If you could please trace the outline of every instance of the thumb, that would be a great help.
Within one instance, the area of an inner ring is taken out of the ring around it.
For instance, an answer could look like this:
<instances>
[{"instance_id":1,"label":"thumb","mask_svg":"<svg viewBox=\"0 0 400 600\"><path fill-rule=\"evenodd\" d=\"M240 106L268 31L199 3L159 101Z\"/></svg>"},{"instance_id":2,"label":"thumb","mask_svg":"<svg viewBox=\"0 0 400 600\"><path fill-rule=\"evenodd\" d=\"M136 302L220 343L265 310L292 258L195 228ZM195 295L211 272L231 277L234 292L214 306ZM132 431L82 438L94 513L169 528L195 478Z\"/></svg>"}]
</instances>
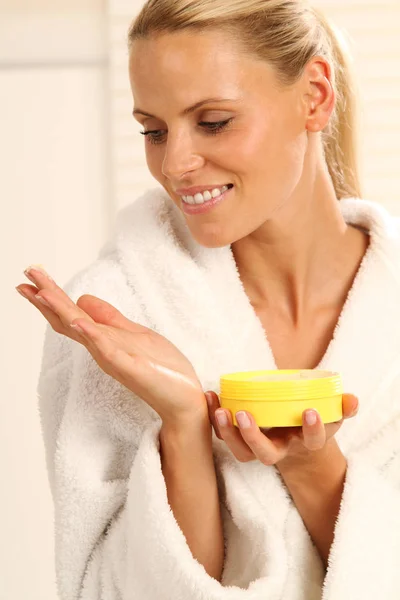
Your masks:
<instances>
[{"instance_id":1,"label":"thumb","mask_svg":"<svg viewBox=\"0 0 400 600\"><path fill-rule=\"evenodd\" d=\"M147 328L131 321L127 318L116 308L108 302L90 294L85 294L77 300L76 305L83 310L97 323L111 326L116 328L125 329L136 333L142 331L147 331Z\"/></svg>"}]
</instances>

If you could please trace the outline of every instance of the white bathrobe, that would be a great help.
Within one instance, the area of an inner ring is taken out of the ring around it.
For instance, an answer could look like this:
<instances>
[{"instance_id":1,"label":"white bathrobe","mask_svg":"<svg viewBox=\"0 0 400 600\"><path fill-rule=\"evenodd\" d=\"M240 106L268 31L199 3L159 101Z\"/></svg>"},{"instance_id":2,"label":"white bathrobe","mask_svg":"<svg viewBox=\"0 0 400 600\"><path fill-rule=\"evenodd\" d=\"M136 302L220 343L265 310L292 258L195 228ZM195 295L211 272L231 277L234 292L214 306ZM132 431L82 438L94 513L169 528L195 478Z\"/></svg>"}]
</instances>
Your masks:
<instances>
[{"instance_id":1,"label":"white bathrobe","mask_svg":"<svg viewBox=\"0 0 400 600\"><path fill-rule=\"evenodd\" d=\"M49 478L55 509L56 578L60 600L321 600L400 600L400 222L375 202L352 198L339 201L344 220L370 231L371 242L343 309L332 340L319 368L341 372L345 391L359 396L359 415L344 422L336 437L348 461L347 476L327 571L276 468L256 461L241 464L213 432L213 446L223 518L226 554L222 583L210 577L192 553L169 505L160 461L158 433L162 422L153 409L102 370L83 346L47 327L39 386L39 406ZM95 262L77 273L63 289L75 301L86 292L108 301L130 319L156 330L174 343L193 364L204 389L219 392L219 376L228 372L277 368L262 325L243 288L230 247L206 249L193 240L183 216L162 188L154 188L118 213L115 230Z\"/></svg>"}]
</instances>

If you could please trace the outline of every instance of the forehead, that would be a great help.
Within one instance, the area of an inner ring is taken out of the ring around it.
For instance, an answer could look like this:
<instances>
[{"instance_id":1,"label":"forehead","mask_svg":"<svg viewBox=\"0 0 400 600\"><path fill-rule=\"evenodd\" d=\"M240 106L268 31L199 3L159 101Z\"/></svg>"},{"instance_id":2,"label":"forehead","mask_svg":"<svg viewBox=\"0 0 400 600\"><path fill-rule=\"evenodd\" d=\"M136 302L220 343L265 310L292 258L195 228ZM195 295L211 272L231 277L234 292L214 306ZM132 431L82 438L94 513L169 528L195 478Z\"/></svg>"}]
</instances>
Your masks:
<instances>
[{"instance_id":1,"label":"forehead","mask_svg":"<svg viewBox=\"0 0 400 600\"><path fill-rule=\"evenodd\" d=\"M248 55L232 36L220 30L209 30L201 32L186 31L159 34L146 39L135 40L132 45L129 60L129 74L133 93L139 105L148 101L148 95L162 96L183 93L185 97L185 104L198 100L199 92L210 92L209 96L219 93L228 94L236 94L241 91L255 89L260 85L260 77L263 82L272 81L272 72L267 63Z\"/></svg>"},{"instance_id":2,"label":"forehead","mask_svg":"<svg viewBox=\"0 0 400 600\"><path fill-rule=\"evenodd\" d=\"M215 70L220 70L228 65L232 67L240 60L240 51L234 40L226 34L218 31L211 30L206 32L183 31L174 33L165 33L152 36L146 39L135 40L132 46L129 63L130 69L135 74L141 74L151 67L159 75L176 76L189 73L193 76L198 72L194 70L206 70L208 74Z\"/></svg>"}]
</instances>

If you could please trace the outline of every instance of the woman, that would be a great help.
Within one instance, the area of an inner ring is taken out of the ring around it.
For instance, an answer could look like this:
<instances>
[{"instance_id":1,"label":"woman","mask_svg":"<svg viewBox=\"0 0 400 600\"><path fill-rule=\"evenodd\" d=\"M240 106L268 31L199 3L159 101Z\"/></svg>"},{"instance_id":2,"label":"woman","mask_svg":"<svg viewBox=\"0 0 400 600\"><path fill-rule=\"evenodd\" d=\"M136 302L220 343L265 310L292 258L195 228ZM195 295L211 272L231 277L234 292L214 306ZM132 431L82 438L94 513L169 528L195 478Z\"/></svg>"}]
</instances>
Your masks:
<instances>
[{"instance_id":1,"label":"woman","mask_svg":"<svg viewBox=\"0 0 400 600\"><path fill-rule=\"evenodd\" d=\"M400 415L399 224L382 206L360 198L353 138L353 95L347 62L331 28L319 13L299 0L149 0L129 30L129 71L136 119L144 126L147 166L162 188L151 190L119 214L114 238L103 248L97 261L75 276L63 290L38 269L26 274L35 285L18 286L49 322L39 385L41 419L55 512L57 583L61 600L204 599L283 600L398 598L400 579L396 565L400 550ZM232 426L232 414L219 408L217 391L221 374L241 370L317 367L341 372L347 393L343 396L343 421L324 426L313 408L304 412L303 428L260 430L246 410L240 429Z\"/></svg>"}]
</instances>

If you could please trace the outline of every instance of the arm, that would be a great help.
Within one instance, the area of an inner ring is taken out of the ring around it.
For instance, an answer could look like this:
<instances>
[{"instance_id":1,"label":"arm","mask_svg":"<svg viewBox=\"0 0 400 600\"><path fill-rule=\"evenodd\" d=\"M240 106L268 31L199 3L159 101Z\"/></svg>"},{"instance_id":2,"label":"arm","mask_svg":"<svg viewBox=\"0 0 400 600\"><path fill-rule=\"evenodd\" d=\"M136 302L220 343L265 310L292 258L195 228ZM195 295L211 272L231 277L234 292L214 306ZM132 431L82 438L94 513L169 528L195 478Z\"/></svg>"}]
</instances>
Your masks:
<instances>
[{"instance_id":1,"label":"arm","mask_svg":"<svg viewBox=\"0 0 400 600\"><path fill-rule=\"evenodd\" d=\"M184 534L193 556L202 564L209 575L217 580L221 581L224 559L224 540L217 485L212 449L212 431L208 418L199 423L193 423L192 427L174 428L162 426L160 432L160 454L163 474L166 482L168 500L177 521Z\"/></svg>"},{"instance_id":2,"label":"arm","mask_svg":"<svg viewBox=\"0 0 400 600\"><path fill-rule=\"evenodd\" d=\"M194 440L192 458L202 456L206 463L194 460L191 466L201 470L211 493L215 479L226 497L220 504L226 538L227 558L221 581L216 580L194 556L190 548L198 555L175 494L172 503L189 540L191 548L171 509L168 498L174 486L167 488L160 457L160 431L163 421L137 394L104 371L96 361L68 336L59 335L48 326L38 387L42 426L51 488L55 509L55 559L57 591L60 600L129 600L171 598L178 600L249 600L264 597L270 600L281 600L285 574L283 570L274 571L281 561L268 555L267 541L275 528L267 524L256 502L252 502L245 484L226 454L208 443L204 446L196 436L198 429L191 426L190 444ZM224 481L218 481L208 450L219 461ZM164 468L169 481L168 464L174 478L174 462L170 462L171 452L167 450ZM81 295L79 277L69 296L73 299ZM122 274L122 281L112 278L117 296L125 284ZM104 278L107 294L113 294L108 278ZM131 314L136 310L132 305L133 296L129 301Z\"/></svg>"},{"instance_id":3,"label":"arm","mask_svg":"<svg viewBox=\"0 0 400 600\"><path fill-rule=\"evenodd\" d=\"M312 463L308 458L306 467L300 464L289 464L285 465L285 461L278 463L277 467L299 513L323 561L326 569L328 562L328 558L334 537L334 531L342 497L347 468L347 462L334 438L332 438L323 449L312 453Z\"/></svg>"}]
</instances>

